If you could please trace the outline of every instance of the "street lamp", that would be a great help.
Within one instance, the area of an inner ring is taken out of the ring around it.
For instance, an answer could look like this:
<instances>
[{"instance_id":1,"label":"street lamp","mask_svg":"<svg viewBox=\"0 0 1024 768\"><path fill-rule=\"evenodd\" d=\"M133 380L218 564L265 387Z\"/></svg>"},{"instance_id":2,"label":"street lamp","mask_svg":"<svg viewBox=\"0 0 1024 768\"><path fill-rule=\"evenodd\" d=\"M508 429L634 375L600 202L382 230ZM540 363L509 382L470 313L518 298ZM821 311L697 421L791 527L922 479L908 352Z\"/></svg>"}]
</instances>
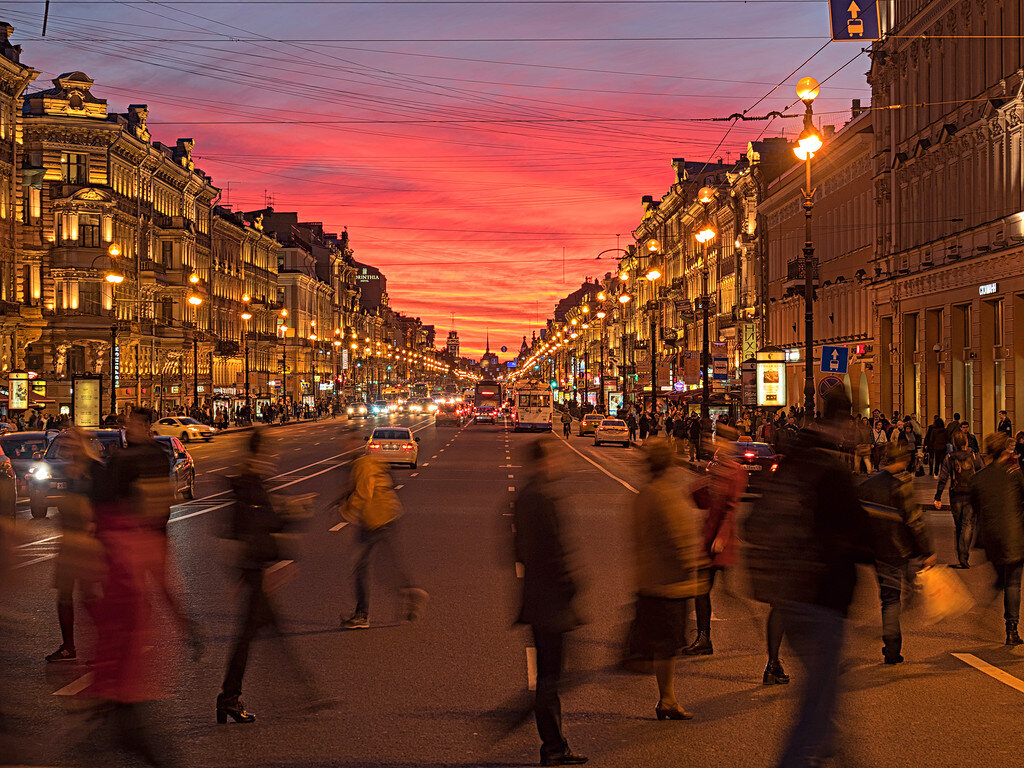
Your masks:
<instances>
[{"instance_id":1,"label":"street lamp","mask_svg":"<svg viewBox=\"0 0 1024 768\"><path fill-rule=\"evenodd\" d=\"M814 251L811 228L815 189L811 185L811 161L823 144L821 134L813 125L812 103L821 90L815 78L805 77L798 82L797 94L805 106L803 128L794 151L797 158L805 163L805 184L802 190L805 216L805 242L803 247L804 265L805 347L804 417L806 422L814 417L814 391L813 359L814 355L813 314L814 287L813 283Z\"/></svg>"},{"instance_id":2,"label":"street lamp","mask_svg":"<svg viewBox=\"0 0 1024 768\"><path fill-rule=\"evenodd\" d=\"M710 365L709 312L710 295L709 280L708 243L717 235L708 220L708 207L714 197L714 190L708 187L703 187L698 194L698 201L703 205L705 222L703 228L695 234L695 239L702 245L702 295L701 299L702 311L702 341L701 362L702 384L701 411L701 418L704 422L709 418L710 406L710 393L708 369Z\"/></svg>"},{"instance_id":3,"label":"street lamp","mask_svg":"<svg viewBox=\"0 0 1024 768\"><path fill-rule=\"evenodd\" d=\"M657 316L659 305L655 295L653 284L662 274L658 262L661 250L661 245L658 240L652 238L647 241L646 248L651 261L646 272L646 279L652 283L652 298L647 304L647 308L650 314L650 347L651 369L651 409L653 415L657 410L657 358L656 354Z\"/></svg>"},{"instance_id":4,"label":"street lamp","mask_svg":"<svg viewBox=\"0 0 1024 768\"><path fill-rule=\"evenodd\" d=\"M248 321L252 319L252 314L247 308L239 315L244 322L243 327L244 378L245 403L248 414L250 411L250 380L248 336L249 337ZM248 302L248 294L243 295L243 302Z\"/></svg>"},{"instance_id":5,"label":"street lamp","mask_svg":"<svg viewBox=\"0 0 1024 768\"><path fill-rule=\"evenodd\" d=\"M193 407L198 409L198 323L196 322L196 327L193 331L192 339L193 357ZM192 311L196 312L203 302L202 298L196 294L190 294L187 299L188 303L195 309ZM194 284L198 281L198 277L193 273L192 277L196 277L196 280L189 279Z\"/></svg>"},{"instance_id":6,"label":"street lamp","mask_svg":"<svg viewBox=\"0 0 1024 768\"><path fill-rule=\"evenodd\" d=\"M124 281L124 276L118 269L114 260L120 253L115 244L111 244L107 250L111 261L111 269L104 274L104 280L111 285L111 310L113 318L111 328L110 365L111 370L110 377L110 412L112 416L116 414L117 409L116 402L116 370L115 351L117 344L117 331L116 298L115 294L116 286Z\"/></svg>"}]
</instances>

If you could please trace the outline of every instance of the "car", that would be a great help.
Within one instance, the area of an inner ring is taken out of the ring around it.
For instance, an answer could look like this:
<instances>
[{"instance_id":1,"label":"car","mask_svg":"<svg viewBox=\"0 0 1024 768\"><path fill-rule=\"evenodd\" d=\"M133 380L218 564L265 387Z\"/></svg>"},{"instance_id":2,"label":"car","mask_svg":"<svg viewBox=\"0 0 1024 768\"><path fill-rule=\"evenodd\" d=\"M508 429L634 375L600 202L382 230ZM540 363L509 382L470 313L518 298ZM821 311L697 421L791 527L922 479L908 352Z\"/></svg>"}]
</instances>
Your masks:
<instances>
[{"instance_id":1,"label":"car","mask_svg":"<svg viewBox=\"0 0 1024 768\"><path fill-rule=\"evenodd\" d=\"M33 431L31 432L15 432L0 434L0 452L10 460L16 478L19 493L24 493L26 488L26 478L33 464L43 455L50 440L57 432L52 432Z\"/></svg>"},{"instance_id":2,"label":"car","mask_svg":"<svg viewBox=\"0 0 1024 768\"><path fill-rule=\"evenodd\" d=\"M418 401L423 413L433 413L437 411L438 405L432 398L425 398Z\"/></svg>"},{"instance_id":3,"label":"car","mask_svg":"<svg viewBox=\"0 0 1024 768\"><path fill-rule=\"evenodd\" d=\"M364 402L354 402L349 403L346 407L346 413L349 418L369 418L371 415L369 406Z\"/></svg>"},{"instance_id":4,"label":"car","mask_svg":"<svg viewBox=\"0 0 1024 768\"><path fill-rule=\"evenodd\" d=\"M203 439L209 442L213 439L216 429L187 416L178 416L161 418L153 426L153 434L178 437L184 444L194 439Z\"/></svg>"},{"instance_id":5,"label":"car","mask_svg":"<svg viewBox=\"0 0 1024 768\"><path fill-rule=\"evenodd\" d=\"M496 407L492 405L482 405L474 409L474 414L473 418L475 423L487 423L496 424L497 422L499 413Z\"/></svg>"},{"instance_id":6,"label":"car","mask_svg":"<svg viewBox=\"0 0 1024 768\"><path fill-rule=\"evenodd\" d=\"M180 495L187 500L195 499L195 465L193 459L179 439L172 436L156 436L156 440L167 455L171 464L170 479L175 493Z\"/></svg>"},{"instance_id":7,"label":"car","mask_svg":"<svg viewBox=\"0 0 1024 768\"><path fill-rule=\"evenodd\" d=\"M600 424L606 417L604 415L596 413L588 413L579 421L578 436L593 435Z\"/></svg>"},{"instance_id":8,"label":"car","mask_svg":"<svg viewBox=\"0 0 1024 768\"><path fill-rule=\"evenodd\" d=\"M67 469L76 450L73 440L61 432L51 441L40 459L34 463L27 476L27 485L31 516L38 519L46 517L49 507L57 505L66 492L68 485ZM114 451L126 445L124 433L121 429L94 429L84 431L100 461L107 462Z\"/></svg>"},{"instance_id":9,"label":"car","mask_svg":"<svg viewBox=\"0 0 1024 768\"><path fill-rule=\"evenodd\" d=\"M389 415L391 411L387 402L383 400L377 400L372 403L370 410L371 414L376 417L385 416Z\"/></svg>"},{"instance_id":10,"label":"car","mask_svg":"<svg viewBox=\"0 0 1024 768\"><path fill-rule=\"evenodd\" d=\"M745 467L752 483L758 478L768 478L777 470L779 458L768 443L739 441L735 443L736 460ZM707 471L712 471L713 466L721 461L717 452L707 467Z\"/></svg>"},{"instance_id":11,"label":"car","mask_svg":"<svg viewBox=\"0 0 1024 768\"><path fill-rule=\"evenodd\" d=\"M594 432L594 445L599 446L603 443L612 442L621 444L624 447L630 447L629 431L625 421L620 419L604 418L600 422Z\"/></svg>"},{"instance_id":12,"label":"car","mask_svg":"<svg viewBox=\"0 0 1024 768\"><path fill-rule=\"evenodd\" d=\"M457 405L453 404L444 404L439 406L435 414L435 426L441 426L448 425L461 426L464 421L464 410Z\"/></svg>"},{"instance_id":13,"label":"car","mask_svg":"<svg viewBox=\"0 0 1024 768\"><path fill-rule=\"evenodd\" d=\"M377 457L387 463L407 464L412 468L416 469L418 460L418 445L420 438L414 436L410 428L400 427L380 427L374 429L369 437L365 438L366 442L366 453Z\"/></svg>"}]
</instances>

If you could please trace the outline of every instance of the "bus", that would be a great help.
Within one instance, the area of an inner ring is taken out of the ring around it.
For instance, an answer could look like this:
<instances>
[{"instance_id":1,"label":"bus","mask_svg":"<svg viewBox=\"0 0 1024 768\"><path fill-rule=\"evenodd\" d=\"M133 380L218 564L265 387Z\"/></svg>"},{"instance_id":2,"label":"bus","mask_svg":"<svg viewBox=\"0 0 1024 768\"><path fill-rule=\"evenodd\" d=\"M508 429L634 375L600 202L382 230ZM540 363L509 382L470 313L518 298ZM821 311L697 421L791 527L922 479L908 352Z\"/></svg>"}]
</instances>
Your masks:
<instances>
[{"instance_id":1,"label":"bus","mask_svg":"<svg viewBox=\"0 0 1024 768\"><path fill-rule=\"evenodd\" d=\"M407 390L403 388L392 387L385 388L382 394L382 399L386 401L390 412L394 413L403 410L408 398Z\"/></svg>"},{"instance_id":2,"label":"bus","mask_svg":"<svg viewBox=\"0 0 1024 768\"><path fill-rule=\"evenodd\" d=\"M524 431L551 431L553 418L552 399L551 390L539 381L519 381L514 385L512 410L513 430L517 432Z\"/></svg>"},{"instance_id":3,"label":"bus","mask_svg":"<svg viewBox=\"0 0 1024 768\"><path fill-rule=\"evenodd\" d=\"M474 422L496 424L501 411L502 398L501 385L493 381L482 381L476 384L474 392Z\"/></svg>"},{"instance_id":4,"label":"bus","mask_svg":"<svg viewBox=\"0 0 1024 768\"><path fill-rule=\"evenodd\" d=\"M410 396L415 399L423 399L430 396L428 383L424 382L415 382L410 389Z\"/></svg>"}]
</instances>

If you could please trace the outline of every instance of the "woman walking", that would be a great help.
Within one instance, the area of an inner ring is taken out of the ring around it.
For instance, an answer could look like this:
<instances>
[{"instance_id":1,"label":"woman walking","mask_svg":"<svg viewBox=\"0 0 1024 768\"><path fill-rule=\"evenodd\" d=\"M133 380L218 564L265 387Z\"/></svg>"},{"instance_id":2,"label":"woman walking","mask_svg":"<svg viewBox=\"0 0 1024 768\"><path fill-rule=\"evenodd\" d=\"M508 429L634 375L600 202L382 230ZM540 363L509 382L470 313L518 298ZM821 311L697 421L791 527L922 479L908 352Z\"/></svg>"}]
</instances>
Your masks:
<instances>
[{"instance_id":1,"label":"woman walking","mask_svg":"<svg viewBox=\"0 0 1024 768\"><path fill-rule=\"evenodd\" d=\"M662 440L651 440L644 446L651 479L634 500L632 515L637 599L631 653L652 660L660 697L655 710L658 719L685 720L693 718L677 701L674 688L674 667L676 658L684 646L687 599L702 592L701 569L707 564L700 547L697 511L691 500L692 476L680 469L672 470L674 456L669 444Z\"/></svg>"}]
</instances>

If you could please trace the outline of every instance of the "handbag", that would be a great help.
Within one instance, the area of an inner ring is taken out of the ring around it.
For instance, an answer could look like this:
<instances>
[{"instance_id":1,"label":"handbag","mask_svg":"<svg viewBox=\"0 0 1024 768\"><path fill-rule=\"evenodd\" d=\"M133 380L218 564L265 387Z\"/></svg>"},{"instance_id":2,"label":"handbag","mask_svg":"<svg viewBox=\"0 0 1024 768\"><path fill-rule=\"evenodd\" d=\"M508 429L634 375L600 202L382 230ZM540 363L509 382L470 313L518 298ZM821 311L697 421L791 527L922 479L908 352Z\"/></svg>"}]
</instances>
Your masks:
<instances>
[{"instance_id":1,"label":"handbag","mask_svg":"<svg viewBox=\"0 0 1024 768\"><path fill-rule=\"evenodd\" d=\"M946 567L924 567L917 573L916 584L920 597L921 609L927 622L932 623L964 614L973 607L974 601L961 579Z\"/></svg>"}]
</instances>

